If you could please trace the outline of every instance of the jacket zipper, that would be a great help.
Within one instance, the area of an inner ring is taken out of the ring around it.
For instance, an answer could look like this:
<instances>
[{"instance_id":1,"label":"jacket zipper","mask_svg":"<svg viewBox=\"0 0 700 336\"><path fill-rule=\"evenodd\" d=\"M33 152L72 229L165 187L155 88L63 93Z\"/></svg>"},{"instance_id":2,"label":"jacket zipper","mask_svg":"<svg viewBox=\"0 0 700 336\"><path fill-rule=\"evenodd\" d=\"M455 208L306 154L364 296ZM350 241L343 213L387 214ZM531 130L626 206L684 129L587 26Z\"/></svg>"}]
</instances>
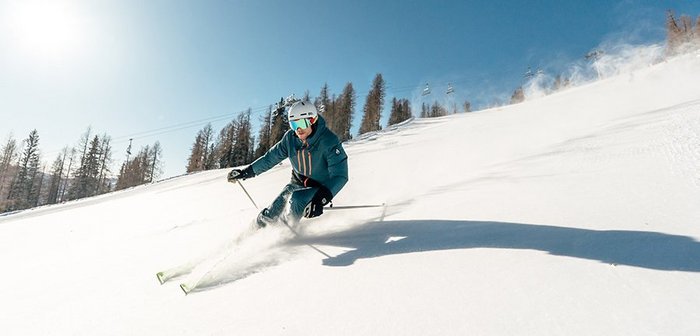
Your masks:
<instances>
[{"instance_id":1,"label":"jacket zipper","mask_svg":"<svg viewBox=\"0 0 700 336\"><path fill-rule=\"evenodd\" d=\"M303 174L305 176L309 177L312 172L312 156L310 152L304 149L302 149L297 151L297 160L299 173Z\"/></svg>"}]
</instances>

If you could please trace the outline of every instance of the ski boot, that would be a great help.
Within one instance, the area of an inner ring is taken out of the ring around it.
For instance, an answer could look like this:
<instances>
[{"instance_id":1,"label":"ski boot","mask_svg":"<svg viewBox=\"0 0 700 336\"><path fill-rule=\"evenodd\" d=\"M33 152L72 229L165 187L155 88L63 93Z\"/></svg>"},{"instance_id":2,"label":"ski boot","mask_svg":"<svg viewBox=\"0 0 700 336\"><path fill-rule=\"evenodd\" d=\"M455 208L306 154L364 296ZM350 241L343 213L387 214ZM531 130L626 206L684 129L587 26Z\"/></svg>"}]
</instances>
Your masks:
<instances>
[{"instance_id":1,"label":"ski boot","mask_svg":"<svg viewBox=\"0 0 700 336\"><path fill-rule=\"evenodd\" d=\"M265 228L265 227L274 223L275 219L269 216L269 212L268 208L264 208L258 215L256 219L256 222L259 229Z\"/></svg>"}]
</instances>

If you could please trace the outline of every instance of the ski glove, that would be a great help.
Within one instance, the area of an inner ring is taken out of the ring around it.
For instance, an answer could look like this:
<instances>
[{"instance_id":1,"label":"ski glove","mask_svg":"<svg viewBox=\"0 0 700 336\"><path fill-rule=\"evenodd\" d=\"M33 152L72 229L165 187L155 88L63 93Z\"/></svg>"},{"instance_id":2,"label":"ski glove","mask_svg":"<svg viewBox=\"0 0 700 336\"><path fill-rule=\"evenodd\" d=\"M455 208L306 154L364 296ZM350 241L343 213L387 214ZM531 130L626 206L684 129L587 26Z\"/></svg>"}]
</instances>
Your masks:
<instances>
[{"instance_id":1,"label":"ski glove","mask_svg":"<svg viewBox=\"0 0 700 336\"><path fill-rule=\"evenodd\" d=\"M254 177L255 175L254 170L253 172L252 166L249 166L244 169L233 169L228 175L228 181L230 182L234 182L237 180L243 180Z\"/></svg>"},{"instance_id":2,"label":"ski glove","mask_svg":"<svg viewBox=\"0 0 700 336\"><path fill-rule=\"evenodd\" d=\"M318 190L313 197L310 202L306 207L304 211L304 217L311 218L319 216L323 214L323 207L328 204L332 200L333 196L329 189L321 184Z\"/></svg>"}]
</instances>

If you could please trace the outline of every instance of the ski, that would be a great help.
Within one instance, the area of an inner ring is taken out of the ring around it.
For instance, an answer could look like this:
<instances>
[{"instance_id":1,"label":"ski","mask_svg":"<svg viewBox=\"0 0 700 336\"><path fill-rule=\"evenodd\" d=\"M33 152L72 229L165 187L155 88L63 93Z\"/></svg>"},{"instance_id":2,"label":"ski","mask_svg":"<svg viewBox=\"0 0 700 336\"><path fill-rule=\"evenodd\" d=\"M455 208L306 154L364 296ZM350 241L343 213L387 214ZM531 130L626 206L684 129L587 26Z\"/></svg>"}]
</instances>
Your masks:
<instances>
[{"instance_id":1,"label":"ski","mask_svg":"<svg viewBox=\"0 0 700 336\"><path fill-rule=\"evenodd\" d=\"M186 295L198 290L202 290L211 286L212 278L215 274L216 270L229 259L232 255L237 254L241 242L262 231L258 228L256 223L252 223L250 228L255 228L248 231L222 247L218 252L194 262L188 263L186 267L181 267L175 268L165 271L157 272L156 277L161 285L170 280L185 274L189 274L187 278L179 284L180 290ZM295 227L298 221L291 220L284 214L269 226L276 226L285 227L291 232L293 236L304 241L303 236L299 233ZM334 207L328 209L341 210L347 210L367 208L382 208L380 220L386 215L387 205L385 202L380 204L364 205L350 205ZM304 242L304 244L327 258L331 258L331 256L308 242Z\"/></svg>"},{"instance_id":2,"label":"ski","mask_svg":"<svg viewBox=\"0 0 700 336\"><path fill-rule=\"evenodd\" d=\"M203 279L216 269L233 254L237 246L243 238L247 237L250 235L245 235L236 240L233 245L231 244L216 254L210 257L205 261L199 264L193 269L191 271L188 277L184 282L180 284L180 287L185 294L186 295L193 291L201 283Z\"/></svg>"}]
</instances>

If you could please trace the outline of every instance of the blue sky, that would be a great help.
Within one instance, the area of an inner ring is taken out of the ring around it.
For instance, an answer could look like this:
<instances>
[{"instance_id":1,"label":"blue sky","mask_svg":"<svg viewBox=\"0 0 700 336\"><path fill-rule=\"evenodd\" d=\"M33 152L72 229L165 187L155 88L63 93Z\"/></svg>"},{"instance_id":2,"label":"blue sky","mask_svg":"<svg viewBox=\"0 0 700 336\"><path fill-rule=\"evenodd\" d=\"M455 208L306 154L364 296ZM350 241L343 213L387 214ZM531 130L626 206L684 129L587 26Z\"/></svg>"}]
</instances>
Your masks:
<instances>
[{"instance_id":1,"label":"blue sky","mask_svg":"<svg viewBox=\"0 0 700 336\"><path fill-rule=\"evenodd\" d=\"M135 149L159 140L164 148L165 177L183 173L187 156L197 130L210 120L217 131L240 111L252 107L256 121L268 105L293 92L299 97L308 89L313 97L326 82L333 93L340 93L346 82L352 82L359 95L354 124L358 126L366 93L375 74L382 73L387 83L387 97L409 98L414 105L435 100L456 102L471 101L477 108L508 96L522 81L522 76L529 66L554 74L581 60L585 53L605 43L647 44L664 42L665 9L696 17L700 12L700 2L694 1L362 1L167 1L163 0L77 1L0 1L0 103L0 138L4 141L11 132L18 139L24 139L33 127L39 131L44 160L51 162L63 146L74 146L87 127L113 137L115 172L123 160L129 137L134 139ZM448 98L443 94L448 82L453 83L456 93ZM422 98L420 92L427 81L434 93Z\"/></svg>"}]
</instances>

